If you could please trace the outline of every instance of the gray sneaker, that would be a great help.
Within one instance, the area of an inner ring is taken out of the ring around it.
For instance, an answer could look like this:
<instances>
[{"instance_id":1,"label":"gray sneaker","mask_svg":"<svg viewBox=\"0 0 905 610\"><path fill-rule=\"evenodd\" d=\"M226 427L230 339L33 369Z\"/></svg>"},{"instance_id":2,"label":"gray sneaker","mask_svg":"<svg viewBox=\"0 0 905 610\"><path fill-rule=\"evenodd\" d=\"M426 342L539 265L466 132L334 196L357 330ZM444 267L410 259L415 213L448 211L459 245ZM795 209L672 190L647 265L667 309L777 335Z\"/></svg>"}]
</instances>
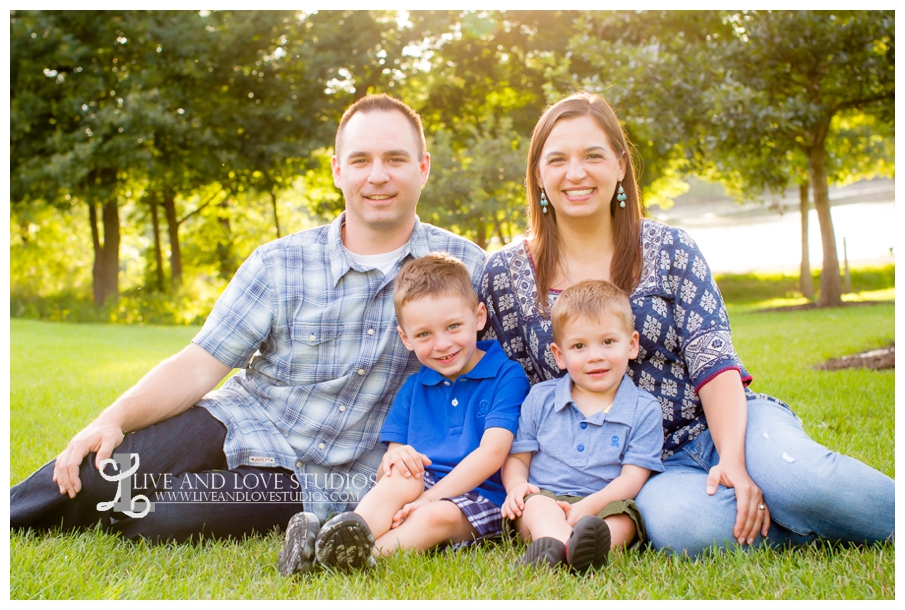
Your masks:
<instances>
[{"instance_id":1,"label":"gray sneaker","mask_svg":"<svg viewBox=\"0 0 905 610\"><path fill-rule=\"evenodd\" d=\"M315 564L315 542L321 527L317 516L309 512L299 512L291 518L287 526L284 546L278 557L278 570L284 576L290 576L297 573L302 573L312 570Z\"/></svg>"},{"instance_id":2,"label":"gray sneaker","mask_svg":"<svg viewBox=\"0 0 905 610\"><path fill-rule=\"evenodd\" d=\"M352 512L346 512L338 515L327 521L321 529L315 544L315 553L318 562L324 566L339 569L371 568L376 566L376 562L372 554L375 544L375 540L369 527L363 518Z\"/></svg>"}]
</instances>

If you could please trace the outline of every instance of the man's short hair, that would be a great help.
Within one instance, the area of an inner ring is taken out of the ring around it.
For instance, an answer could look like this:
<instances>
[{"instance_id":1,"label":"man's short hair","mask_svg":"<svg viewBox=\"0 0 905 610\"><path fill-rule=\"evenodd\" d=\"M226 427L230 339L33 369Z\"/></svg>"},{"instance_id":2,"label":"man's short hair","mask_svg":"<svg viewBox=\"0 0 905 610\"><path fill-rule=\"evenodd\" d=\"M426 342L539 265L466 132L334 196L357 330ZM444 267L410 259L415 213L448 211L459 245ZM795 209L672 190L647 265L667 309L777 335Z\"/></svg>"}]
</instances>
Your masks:
<instances>
[{"instance_id":1,"label":"man's short hair","mask_svg":"<svg viewBox=\"0 0 905 610\"><path fill-rule=\"evenodd\" d=\"M397 99L384 94L376 94L363 97L350 106L343 114L336 133L334 154L339 155L339 144L343 130L348 122L356 113L383 112L389 112L396 111L402 113L411 125L420 144L420 156L423 156L426 150L426 143L420 116L408 105Z\"/></svg>"},{"instance_id":2,"label":"man's short hair","mask_svg":"<svg viewBox=\"0 0 905 610\"><path fill-rule=\"evenodd\" d=\"M575 319L582 318L599 322L606 315L613 315L619 320L627 334L631 335L635 329L630 301L627 294L611 282L600 280L585 280L569 287L562 292L551 311L551 320L553 328L554 342L559 342L559 333L564 326Z\"/></svg>"},{"instance_id":3,"label":"man's short hair","mask_svg":"<svg viewBox=\"0 0 905 610\"><path fill-rule=\"evenodd\" d=\"M411 260L405 264L394 281L393 297L397 319L401 324L401 310L408 303L418 299L433 296L448 296L459 297L471 308L477 310L478 301L468 269L460 260L445 252L432 252L423 257Z\"/></svg>"}]
</instances>

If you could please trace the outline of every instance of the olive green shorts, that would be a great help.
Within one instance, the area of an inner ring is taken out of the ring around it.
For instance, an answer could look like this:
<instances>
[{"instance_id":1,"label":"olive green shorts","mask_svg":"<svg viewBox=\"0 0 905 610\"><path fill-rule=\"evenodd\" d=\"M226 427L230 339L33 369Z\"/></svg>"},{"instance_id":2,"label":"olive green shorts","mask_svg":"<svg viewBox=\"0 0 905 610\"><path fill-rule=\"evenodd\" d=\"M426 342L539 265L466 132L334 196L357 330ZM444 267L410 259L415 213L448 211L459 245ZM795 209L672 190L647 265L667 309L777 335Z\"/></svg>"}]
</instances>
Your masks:
<instances>
[{"instance_id":1,"label":"olive green shorts","mask_svg":"<svg viewBox=\"0 0 905 610\"><path fill-rule=\"evenodd\" d=\"M623 514L631 518L636 528L636 536L631 544L627 545L627 549L638 549L647 543L646 531L641 513L633 500L616 500L610 502L596 515L601 518ZM581 496L566 496L558 495L546 490L542 490L538 493L528 494L525 498L525 502L531 497L537 495L546 496L558 501L563 501L573 504L585 499ZM520 518L513 520L503 519L503 532L505 536L515 536L517 531L517 523Z\"/></svg>"}]
</instances>

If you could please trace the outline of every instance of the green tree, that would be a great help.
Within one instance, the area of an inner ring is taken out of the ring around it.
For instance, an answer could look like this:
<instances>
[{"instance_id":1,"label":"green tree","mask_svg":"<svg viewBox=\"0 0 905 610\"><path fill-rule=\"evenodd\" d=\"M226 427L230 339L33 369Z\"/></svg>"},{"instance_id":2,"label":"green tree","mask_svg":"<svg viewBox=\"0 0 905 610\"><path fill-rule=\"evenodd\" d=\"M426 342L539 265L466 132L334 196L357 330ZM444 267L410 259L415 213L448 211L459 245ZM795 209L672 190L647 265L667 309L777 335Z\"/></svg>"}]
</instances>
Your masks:
<instances>
[{"instance_id":1,"label":"green tree","mask_svg":"<svg viewBox=\"0 0 905 610\"><path fill-rule=\"evenodd\" d=\"M51 204L65 208L81 201L87 205L94 253L93 278L94 302L99 306L118 293L119 251L120 236L118 203L127 169L147 161L146 151L136 148L126 131L137 110L129 103L137 92L131 77L139 49L134 39L143 26L126 15L112 14L101 20L89 12L14 12L11 16L11 179L11 196L14 206Z\"/></svg>"},{"instance_id":2,"label":"green tree","mask_svg":"<svg viewBox=\"0 0 905 610\"><path fill-rule=\"evenodd\" d=\"M841 115L856 113L872 115L891 125L894 102L894 13L890 11L785 11L730 14L725 18L733 25L735 37L724 49L723 62L726 72L726 82L722 90L728 101L717 115L718 123L737 131L747 129L755 134L750 140L782 149L784 142L793 142L807 159L809 176L820 226L823 251L820 299L821 305L837 305L841 303L842 286L828 194L828 148L834 119Z\"/></svg>"},{"instance_id":3,"label":"green tree","mask_svg":"<svg viewBox=\"0 0 905 610\"><path fill-rule=\"evenodd\" d=\"M423 219L469 238L484 249L494 237L501 246L507 244L524 226L524 170L529 140L512 131L510 119L504 117L497 126L497 120L491 119L470 128L470 136L463 145L457 145L451 132L442 129L434 133L429 144L432 157L431 177L423 192L419 205L419 214Z\"/></svg>"}]
</instances>

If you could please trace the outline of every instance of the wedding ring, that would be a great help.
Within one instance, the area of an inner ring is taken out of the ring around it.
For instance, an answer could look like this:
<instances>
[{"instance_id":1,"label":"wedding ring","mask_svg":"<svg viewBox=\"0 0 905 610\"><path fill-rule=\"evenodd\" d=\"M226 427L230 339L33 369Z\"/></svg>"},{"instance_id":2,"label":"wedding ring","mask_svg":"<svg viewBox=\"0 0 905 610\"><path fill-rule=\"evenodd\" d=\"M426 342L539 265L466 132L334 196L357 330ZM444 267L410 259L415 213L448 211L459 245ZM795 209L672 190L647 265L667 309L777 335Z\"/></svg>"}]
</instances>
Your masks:
<instances>
[{"instance_id":1,"label":"wedding ring","mask_svg":"<svg viewBox=\"0 0 905 610\"><path fill-rule=\"evenodd\" d=\"M765 510L766 506L762 503L761 502L758 506L758 510Z\"/></svg>"}]
</instances>

